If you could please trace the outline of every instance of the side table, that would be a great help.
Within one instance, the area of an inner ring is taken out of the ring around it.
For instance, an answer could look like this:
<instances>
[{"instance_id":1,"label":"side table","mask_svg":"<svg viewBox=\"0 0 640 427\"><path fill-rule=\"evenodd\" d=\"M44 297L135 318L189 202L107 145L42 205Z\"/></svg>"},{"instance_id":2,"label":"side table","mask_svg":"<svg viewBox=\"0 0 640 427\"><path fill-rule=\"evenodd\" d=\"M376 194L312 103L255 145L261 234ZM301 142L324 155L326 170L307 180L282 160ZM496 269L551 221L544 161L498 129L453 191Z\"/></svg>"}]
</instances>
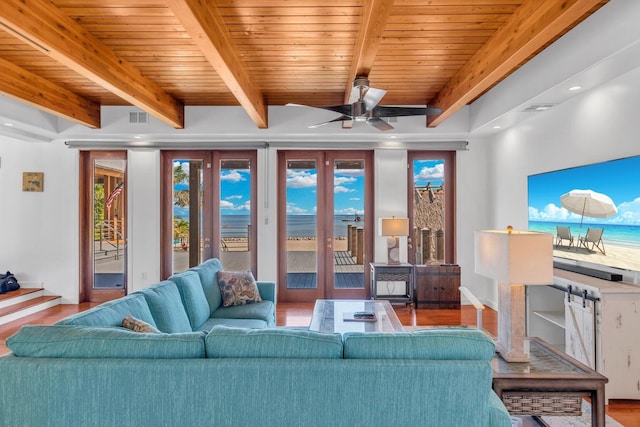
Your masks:
<instances>
[{"instance_id":1,"label":"side table","mask_svg":"<svg viewBox=\"0 0 640 427\"><path fill-rule=\"evenodd\" d=\"M413 265L405 263L398 264L370 263L371 273L371 299L385 299L392 303L396 303L413 304L413 291L414 287L413 278Z\"/></svg>"},{"instance_id":2,"label":"side table","mask_svg":"<svg viewBox=\"0 0 640 427\"><path fill-rule=\"evenodd\" d=\"M605 426L605 385L608 379L582 363L557 350L539 338L528 338L530 350L530 362L506 362L497 353L492 361L493 373L493 388L512 415L530 415L534 416L553 415L568 415L564 410L575 411L568 406L573 402L581 407L582 396L587 395L591 398L592 418L592 427Z\"/></svg>"}]
</instances>

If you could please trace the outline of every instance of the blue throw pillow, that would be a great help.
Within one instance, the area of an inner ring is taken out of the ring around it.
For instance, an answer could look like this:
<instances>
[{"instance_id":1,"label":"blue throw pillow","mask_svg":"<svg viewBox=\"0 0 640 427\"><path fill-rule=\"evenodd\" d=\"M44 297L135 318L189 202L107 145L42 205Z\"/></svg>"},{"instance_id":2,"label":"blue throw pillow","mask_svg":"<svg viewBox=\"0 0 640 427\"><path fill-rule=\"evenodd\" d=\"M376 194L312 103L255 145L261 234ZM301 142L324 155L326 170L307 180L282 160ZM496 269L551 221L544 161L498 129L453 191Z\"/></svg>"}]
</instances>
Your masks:
<instances>
[{"instance_id":1,"label":"blue throw pillow","mask_svg":"<svg viewBox=\"0 0 640 427\"><path fill-rule=\"evenodd\" d=\"M209 319L211 311L200 281L199 275L193 271L187 271L171 276L169 280L173 281L177 285L181 298L189 319L192 330L197 330Z\"/></svg>"},{"instance_id":2,"label":"blue throw pillow","mask_svg":"<svg viewBox=\"0 0 640 427\"><path fill-rule=\"evenodd\" d=\"M191 325L176 284L172 281L164 281L144 289L136 291L144 295L157 326L160 331L168 333L192 332Z\"/></svg>"}]
</instances>

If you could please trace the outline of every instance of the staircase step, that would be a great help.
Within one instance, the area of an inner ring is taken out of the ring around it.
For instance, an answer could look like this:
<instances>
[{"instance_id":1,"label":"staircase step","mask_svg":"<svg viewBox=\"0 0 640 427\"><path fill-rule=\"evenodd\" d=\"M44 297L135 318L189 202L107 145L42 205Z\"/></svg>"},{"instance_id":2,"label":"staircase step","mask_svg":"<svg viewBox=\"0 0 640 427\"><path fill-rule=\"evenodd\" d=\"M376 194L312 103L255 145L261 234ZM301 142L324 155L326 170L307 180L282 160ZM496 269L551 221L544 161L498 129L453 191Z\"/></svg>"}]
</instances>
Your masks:
<instances>
[{"instance_id":1,"label":"staircase step","mask_svg":"<svg viewBox=\"0 0 640 427\"><path fill-rule=\"evenodd\" d=\"M29 300L30 299L39 297L44 295L44 288L40 287L22 287L15 291L8 292L4 294L0 294L0 309L10 306L14 304Z\"/></svg>"},{"instance_id":2,"label":"staircase step","mask_svg":"<svg viewBox=\"0 0 640 427\"><path fill-rule=\"evenodd\" d=\"M43 295L16 302L17 299L21 299L19 295L11 298L12 304L6 307L0 308L0 325L5 324L18 319L35 313L60 304L61 300L61 296L41 296Z\"/></svg>"}]
</instances>

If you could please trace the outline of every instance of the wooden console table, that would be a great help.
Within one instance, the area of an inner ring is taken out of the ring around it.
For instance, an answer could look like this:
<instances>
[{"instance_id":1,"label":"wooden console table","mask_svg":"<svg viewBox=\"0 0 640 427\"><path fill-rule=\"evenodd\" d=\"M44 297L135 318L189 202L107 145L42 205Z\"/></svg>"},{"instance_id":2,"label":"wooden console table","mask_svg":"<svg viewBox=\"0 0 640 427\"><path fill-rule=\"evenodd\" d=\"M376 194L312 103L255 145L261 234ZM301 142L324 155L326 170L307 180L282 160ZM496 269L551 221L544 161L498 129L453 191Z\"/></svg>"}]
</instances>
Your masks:
<instances>
[{"instance_id":1,"label":"wooden console table","mask_svg":"<svg viewBox=\"0 0 640 427\"><path fill-rule=\"evenodd\" d=\"M493 389L502 400L513 415L531 415L535 416L552 415L548 410L549 406L544 407L544 402L559 398L563 400L563 396L571 396L581 405L582 395L587 395L591 398L592 418L592 427L605 426L605 383L609 382L606 377L565 354L560 352L539 338L529 338L530 354L530 362L505 362L497 353L492 361L493 373ZM516 402L520 398L536 402L543 402L540 406L535 403L533 409L518 410Z\"/></svg>"}]
</instances>

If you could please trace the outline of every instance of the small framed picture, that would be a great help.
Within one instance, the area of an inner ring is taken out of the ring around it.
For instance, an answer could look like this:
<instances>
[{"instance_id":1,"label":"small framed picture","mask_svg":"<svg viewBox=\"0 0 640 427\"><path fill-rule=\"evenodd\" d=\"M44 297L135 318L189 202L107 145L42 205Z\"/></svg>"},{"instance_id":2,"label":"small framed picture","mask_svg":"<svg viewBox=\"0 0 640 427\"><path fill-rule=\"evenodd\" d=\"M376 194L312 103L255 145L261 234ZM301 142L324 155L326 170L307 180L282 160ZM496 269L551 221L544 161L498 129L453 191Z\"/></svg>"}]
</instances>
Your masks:
<instances>
[{"instance_id":1,"label":"small framed picture","mask_svg":"<svg viewBox=\"0 0 640 427\"><path fill-rule=\"evenodd\" d=\"M44 188L44 172L23 172L22 191L27 192L42 192Z\"/></svg>"}]
</instances>

